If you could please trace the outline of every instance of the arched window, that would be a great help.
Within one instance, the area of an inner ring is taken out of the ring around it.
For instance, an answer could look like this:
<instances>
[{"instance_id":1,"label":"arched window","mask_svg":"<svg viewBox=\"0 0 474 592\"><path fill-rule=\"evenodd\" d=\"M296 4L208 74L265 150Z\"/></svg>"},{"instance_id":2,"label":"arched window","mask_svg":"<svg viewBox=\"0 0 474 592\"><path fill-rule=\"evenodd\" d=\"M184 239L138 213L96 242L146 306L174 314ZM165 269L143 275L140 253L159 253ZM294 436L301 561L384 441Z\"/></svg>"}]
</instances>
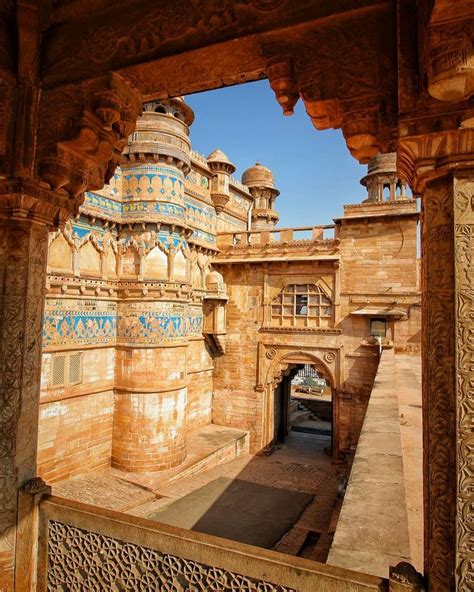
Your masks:
<instances>
[{"instance_id":1,"label":"arched window","mask_svg":"<svg viewBox=\"0 0 474 592\"><path fill-rule=\"evenodd\" d=\"M306 320L305 325L314 324L318 326L322 325L321 321L325 320L324 325L332 318L333 310L331 301L320 286L312 284L291 284L284 288L272 303L271 308L272 321L280 325L294 325L299 320Z\"/></svg>"},{"instance_id":2,"label":"arched window","mask_svg":"<svg viewBox=\"0 0 474 592\"><path fill-rule=\"evenodd\" d=\"M168 113L167 112L166 108L163 105L159 104L155 107L154 112L164 114Z\"/></svg>"}]
</instances>

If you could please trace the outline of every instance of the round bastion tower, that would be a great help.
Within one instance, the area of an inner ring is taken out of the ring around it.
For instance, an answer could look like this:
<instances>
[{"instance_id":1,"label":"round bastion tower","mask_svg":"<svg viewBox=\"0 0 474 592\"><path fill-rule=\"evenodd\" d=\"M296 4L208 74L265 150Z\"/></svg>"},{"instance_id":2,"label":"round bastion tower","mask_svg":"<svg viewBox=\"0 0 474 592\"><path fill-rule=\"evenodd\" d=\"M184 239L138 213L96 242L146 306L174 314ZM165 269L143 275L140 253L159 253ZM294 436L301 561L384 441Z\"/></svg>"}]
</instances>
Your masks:
<instances>
[{"instance_id":1,"label":"round bastion tower","mask_svg":"<svg viewBox=\"0 0 474 592\"><path fill-rule=\"evenodd\" d=\"M252 219L251 230L270 230L274 228L279 219L279 214L274 208L275 201L280 193L275 187L273 174L271 170L263 166L257 162L255 166L251 167L244 172L242 176L242 183L248 187L252 196L254 199L254 203L251 215Z\"/></svg>"},{"instance_id":2,"label":"round bastion tower","mask_svg":"<svg viewBox=\"0 0 474 592\"><path fill-rule=\"evenodd\" d=\"M186 223L184 193L185 177L190 169L190 153L189 128L194 118L193 110L180 98L146 103L124 153L124 162L121 166L123 217L119 232L118 256L123 287L118 306L115 409L112 454L112 465L125 471L142 472L164 470L181 464L186 457L187 355L188 307L191 288L187 239L191 232Z\"/></svg>"},{"instance_id":3,"label":"round bastion tower","mask_svg":"<svg viewBox=\"0 0 474 592\"><path fill-rule=\"evenodd\" d=\"M380 153L369 161L367 169L367 175L362 178L360 183L367 188L368 196L364 203L374 203L388 201L395 201L399 199L406 199L406 187L404 182L398 178L396 166L396 153Z\"/></svg>"}]
</instances>

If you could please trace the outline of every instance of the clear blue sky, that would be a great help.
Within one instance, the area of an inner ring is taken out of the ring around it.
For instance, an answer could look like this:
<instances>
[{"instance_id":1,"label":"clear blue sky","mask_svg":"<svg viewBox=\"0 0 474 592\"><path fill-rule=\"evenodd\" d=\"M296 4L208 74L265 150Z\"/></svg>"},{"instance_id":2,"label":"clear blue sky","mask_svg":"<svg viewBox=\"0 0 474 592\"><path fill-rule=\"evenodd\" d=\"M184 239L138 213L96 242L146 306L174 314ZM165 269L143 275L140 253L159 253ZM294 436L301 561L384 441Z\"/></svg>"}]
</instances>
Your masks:
<instances>
[{"instance_id":1,"label":"clear blue sky","mask_svg":"<svg viewBox=\"0 0 474 592\"><path fill-rule=\"evenodd\" d=\"M282 192L276 202L276 207L280 214L280 227L290 227L332 223L332 218L342 215L342 204L361 202L366 196L365 188L360 185L359 181L366 171L349 153L340 130L319 131L315 129L305 111L302 101L298 102L293 117L284 117L267 80L187 96L186 100L195 112L196 119L191 128L190 135L193 148L207 156L215 148L221 148L238 168L235 174L240 180L243 171L258 161L273 171L277 188Z\"/></svg>"}]
</instances>

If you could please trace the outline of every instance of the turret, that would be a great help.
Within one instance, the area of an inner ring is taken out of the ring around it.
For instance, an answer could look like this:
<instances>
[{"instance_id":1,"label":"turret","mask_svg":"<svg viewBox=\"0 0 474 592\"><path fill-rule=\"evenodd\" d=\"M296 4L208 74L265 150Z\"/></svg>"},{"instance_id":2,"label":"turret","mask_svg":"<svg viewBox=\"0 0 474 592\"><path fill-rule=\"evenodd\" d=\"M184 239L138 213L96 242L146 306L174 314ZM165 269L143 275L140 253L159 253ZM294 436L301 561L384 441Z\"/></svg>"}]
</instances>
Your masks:
<instances>
[{"instance_id":1,"label":"turret","mask_svg":"<svg viewBox=\"0 0 474 592\"><path fill-rule=\"evenodd\" d=\"M242 176L242 183L248 187L254 200L254 205L252 211L252 230L262 230L274 228L279 219L279 214L274 208L275 201L280 193L275 187L273 174L270 169L266 168L257 162L254 166L246 170Z\"/></svg>"},{"instance_id":2,"label":"turret","mask_svg":"<svg viewBox=\"0 0 474 592\"><path fill-rule=\"evenodd\" d=\"M211 181L210 193L217 214L223 210L230 198L229 182L230 176L236 169L235 165L231 163L226 154L219 149L215 149L207 158L207 163L213 174Z\"/></svg>"},{"instance_id":3,"label":"turret","mask_svg":"<svg viewBox=\"0 0 474 592\"><path fill-rule=\"evenodd\" d=\"M368 194L367 203L381 202L386 201L395 201L398 199L406 199L405 187L405 183L398 178L396 168L396 153L387 153L383 154L379 154L368 162L368 170L367 175L362 178L360 183L367 188ZM384 196L384 190L388 189L388 196ZM400 190L397 196L397 189Z\"/></svg>"},{"instance_id":4,"label":"turret","mask_svg":"<svg viewBox=\"0 0 474 592\"><path fill-rule=\"evenodd\" d=\"M122 165L123 180L124 218L131 223L140 217L140 221L155 222L185 228L184 184L186 175L190 169L190 154L189 127L194 119L194 113L181 97L172 99L145 103L143 112L124 152L125 161Z\"/></svg>"}]
</instances>

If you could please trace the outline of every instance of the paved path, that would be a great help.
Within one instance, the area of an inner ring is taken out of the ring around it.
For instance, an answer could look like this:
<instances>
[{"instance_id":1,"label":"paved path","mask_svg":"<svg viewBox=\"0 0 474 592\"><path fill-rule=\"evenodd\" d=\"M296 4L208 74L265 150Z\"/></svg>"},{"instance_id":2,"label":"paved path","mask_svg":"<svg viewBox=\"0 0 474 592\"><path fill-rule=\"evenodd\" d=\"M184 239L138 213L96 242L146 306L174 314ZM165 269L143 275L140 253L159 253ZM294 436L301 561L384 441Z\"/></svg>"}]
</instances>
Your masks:
<instances>
[{"instance_id":1,"label":"paved path","mask_svg":"<svg viewBox=\"0 0 474 592\"><path fill-rule=\"evenodd\" d=\"M368 406L357 448L345 497L327 563L385 577L389 576L389 566L402 561L410 561L420 571L422 566L422 503L421 404L420 357L395 355L392 349L383 353Z\"/></svg>"}]
</instances>

